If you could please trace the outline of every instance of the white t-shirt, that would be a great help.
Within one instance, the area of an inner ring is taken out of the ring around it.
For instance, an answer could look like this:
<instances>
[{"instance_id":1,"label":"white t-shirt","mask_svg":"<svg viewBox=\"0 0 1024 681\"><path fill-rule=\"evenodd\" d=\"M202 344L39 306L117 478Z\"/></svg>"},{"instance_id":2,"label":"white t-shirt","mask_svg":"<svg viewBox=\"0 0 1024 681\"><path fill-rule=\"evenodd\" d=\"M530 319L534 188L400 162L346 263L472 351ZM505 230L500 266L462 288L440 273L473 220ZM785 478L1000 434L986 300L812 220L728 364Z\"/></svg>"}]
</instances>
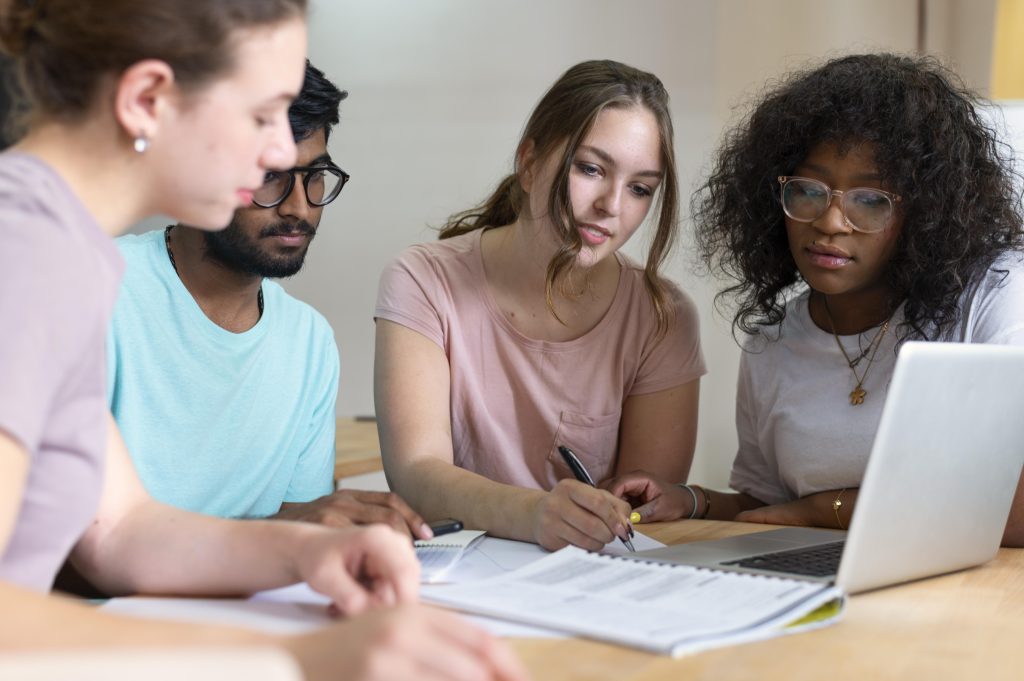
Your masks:
<instances>
[{"instance_id":1,"label":"white t-shirt","mask_svg":"<svg viewBox=\"0 0 1024 681\"><path fill-rule=\"evenodd\" d=\"M752 338L746 342L740 365L736 411L739 445L729 485L768 504L783 503L821 491L860 486L894 369L897 338L894 332L902 321L902 308L896 312L875 356L862 387L867 392L863 405L851 406L849 395L857 383L832 334L815 326L808 313L809 291L788 302L785 318L777 329L769 329L766 335L775 340ZM960 323L939 339L943 341L1024 345L1024 255L1013 253L1002 257L987 274L962 294ZM878 328L856 335L838 337L852 359L875 338ZM865 358L856 367L862 375L868 362Z\"/></svg>"}]
</instances>

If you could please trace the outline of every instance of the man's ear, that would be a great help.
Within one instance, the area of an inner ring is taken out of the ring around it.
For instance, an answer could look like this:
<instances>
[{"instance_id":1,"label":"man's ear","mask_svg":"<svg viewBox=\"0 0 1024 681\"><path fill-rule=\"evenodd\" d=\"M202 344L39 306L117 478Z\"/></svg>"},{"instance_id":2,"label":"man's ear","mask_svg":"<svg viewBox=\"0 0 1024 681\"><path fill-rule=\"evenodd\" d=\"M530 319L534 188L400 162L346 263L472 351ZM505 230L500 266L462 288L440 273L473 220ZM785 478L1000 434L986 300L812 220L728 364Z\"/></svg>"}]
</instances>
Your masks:
<instances>
[{"instance_id":1,"label":"man's ear","mask_svg":"<svg viewBox=\"0 0 1024 681\"><path fill-rule=\"evenodd\" d=\"M130 139L144 138L147 142L158 134L160 116L172 97L178 96L173 69L163 60L148 59L137 62L124 71L115 83L114 101L115 117Z\"/></svg>"},{"instance_id":2,"label":"man's ear","mask_svg":"<svg viewBox=\"0 0 1024 681\"><path fill-rule=\"evenodd\" d=\"M529 194L536 176L535 160L536 145L532 139L525 139L517 151L517 163L519 182L524 193Z\"/></svg>"}]
</instances>

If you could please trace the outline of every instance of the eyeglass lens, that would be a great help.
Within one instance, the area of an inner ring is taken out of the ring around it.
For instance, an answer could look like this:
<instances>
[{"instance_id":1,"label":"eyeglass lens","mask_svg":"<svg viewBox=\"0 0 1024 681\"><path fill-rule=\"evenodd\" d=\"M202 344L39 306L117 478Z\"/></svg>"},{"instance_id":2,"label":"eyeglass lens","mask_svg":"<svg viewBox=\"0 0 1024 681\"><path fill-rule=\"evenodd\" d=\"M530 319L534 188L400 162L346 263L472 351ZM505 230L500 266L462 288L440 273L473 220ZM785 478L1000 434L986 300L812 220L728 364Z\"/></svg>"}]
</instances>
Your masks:
<instances>
[{"instance_id":1,"label":"eyeglass lens","mask_svg":"<svg viewBox=\"0 0 1024 681\"><path fill-rule=\"evenodd\" d=\"M308 202L313 205L321 206L331 202L339 194L344 183L343 173L332 168L318 168L305 171L304 176L298 183L304 187ZM287 172L268 172L265 177L264 184L253 194L254 202L259 205L270 206L276 205L284 201L292 187L297 169Z\"/></svg>"},{"instance_id":2,"label":"eyeglass lens","mask_svg":"<svg viewBox=\"0 0 1024 681\"><path fill-rule=\"evenodd\" d=\"M894 208L891 198L880 191L868 188L858 188L844 192L840 198L842 211L847 221L858 230L866 232L875 232L886 229L892 217ZM782 193L783 209L792 219L803 222L809 222L818 218L826 212L832 198L831 189L823 183L812 180L796 178L786 181Z\"/></svg>"}]
</instances>

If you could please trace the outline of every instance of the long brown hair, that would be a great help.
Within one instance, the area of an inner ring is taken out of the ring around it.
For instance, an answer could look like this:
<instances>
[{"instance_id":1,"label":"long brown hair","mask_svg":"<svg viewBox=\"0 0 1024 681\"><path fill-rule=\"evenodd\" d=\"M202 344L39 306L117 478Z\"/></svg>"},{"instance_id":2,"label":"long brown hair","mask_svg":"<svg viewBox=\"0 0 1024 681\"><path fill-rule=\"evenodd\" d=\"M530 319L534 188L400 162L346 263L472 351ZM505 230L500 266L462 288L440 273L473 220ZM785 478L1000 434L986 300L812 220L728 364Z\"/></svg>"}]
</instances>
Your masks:
<instances>
[{"instance_id":1,"label":"long brown hair","mask_svg":"<svg viewBox=\"0 0 1024 681\"><path fill-rule=\"evenodd\" d=\"M572 67L561 76L541 99L527 122L518 145L519 152L532 142L535 162L539 163L565 144L558 170L548 197L548 209L560 246L547 268L546 290L547 306L554 316L554 282L568 282L582 246L581 238L575 228L568 187L569 176L577 149L592 127L599 113L606 108L644 107L652 112L658 122L664 179L659 189L657 203L659 215L656 231L649 248L645 268L645 282L655 308L659 333L665 332L672 315L667 287L659 275L659 269L671 250L678 228L678 190L672 126L669 110L669 97L661 81L652 74L615 61L585 61ZM478 206L451 216L439 233L442 240L481 229L487 229L513 224L519 217L526 199L520 183L521 154L517 154L513 172L502 180L492 194Z\"/></svg>"},{"instance_id":2,"label":"long brown hair","mask_svg":"<svg viewBox=\"0 0 1024 681\"><path fill-rule=\"evenodd\" d=\"M237 29L268 25L305 14L307 0L77 0L7 0L0 3L0 46L17 60L20 85L34 114L68 120L79 118L92 105L103 79L147 58L165 61L174 71L176 80L184 89L197 88L234 67L232 37Z\"/></svg>"}]
</instances>

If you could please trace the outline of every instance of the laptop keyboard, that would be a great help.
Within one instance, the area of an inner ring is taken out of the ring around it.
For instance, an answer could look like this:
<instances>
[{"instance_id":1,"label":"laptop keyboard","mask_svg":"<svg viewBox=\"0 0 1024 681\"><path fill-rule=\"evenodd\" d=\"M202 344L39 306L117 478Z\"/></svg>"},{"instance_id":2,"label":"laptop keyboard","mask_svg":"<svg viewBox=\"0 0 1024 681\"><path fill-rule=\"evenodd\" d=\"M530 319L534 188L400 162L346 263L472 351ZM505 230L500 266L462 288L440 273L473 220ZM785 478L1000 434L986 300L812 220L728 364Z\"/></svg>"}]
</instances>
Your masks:
<instances>
[{"instance_id":1,"label":"laptop keyboard","mask_svg":"<svg viewBox=\"0 0 1024 681\"><path fill-rule=\"evenodd\" d=\"M742 567L816 577L822 577L836 574L844 545L843 540L819 545L759 555L722 563L724 565L732 565Z\"/></svg>"}]
</instances>

